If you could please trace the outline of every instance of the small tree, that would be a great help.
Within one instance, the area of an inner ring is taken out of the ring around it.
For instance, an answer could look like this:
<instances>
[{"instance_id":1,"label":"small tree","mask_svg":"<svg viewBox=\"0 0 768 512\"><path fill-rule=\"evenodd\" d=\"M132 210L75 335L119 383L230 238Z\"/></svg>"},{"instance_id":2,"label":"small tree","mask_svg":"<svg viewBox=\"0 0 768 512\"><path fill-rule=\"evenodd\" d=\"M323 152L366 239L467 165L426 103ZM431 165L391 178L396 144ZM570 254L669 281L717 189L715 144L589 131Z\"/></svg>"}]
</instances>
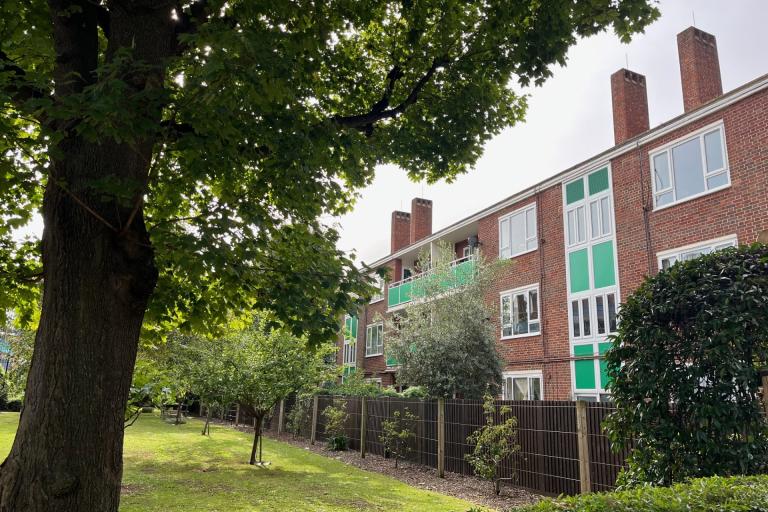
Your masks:
<instances>
[{"instance_id":1,"label":"small tree","mask_svg":"<svg viewBox=\"0 0 768 512\"><path fill-rule=\"evenodd\" d=\"M418 417L412 413L406 407L403 412L395 411L391 419L384 420L382 423L382 433L379 439L384 446L386 451L393 456L395 463L395 468L397 468L399 459L405 459L412 450L412 443L416 437L415 428Z\"/></svg>"},{"instance_id":2,"label":"small tree","mask_svg":"<svg viewBox=\"0 0 768 512\"><path fill-rule=\"evenodd\" d=\"M387 325L387 355L399 361L398 382L423 387L431 397L447 397L458 395L468 398L480 398L488 387L495 394L501 387L501 364L496 345L497 335L490 319L493 315L485 299L486 293L500 270L509 264L505 261L487 265L479 252L473 259L459 266L452 263L454 253L449 246L441 244L429 264L423 263L431 269L424 276L414 281L412 292L415 299ZM429 261L429 255L425 253L419 259L424 262Z\"/></svg>"},{"instance_id":3,"label":"small tree","mask_svg":"<svg viewBox=\"0 0 768 512\"><path fill-rule=\"evenodd\" d=\"M258 463L262 464L261 436L264 419L279 401L292 393L318 385L329 378L329 372L333 371L324 360L324 356L334 349L329 345L314 349L307 349L306 340L297 337L283 329L273 327L274 323L265 318L258 318L252 327L232 334L221 340L220 346L229 371L228 385L234 401L252 410L256 420L254 439L249 464L256 464L256 453L258 447Z\"/></svg>"},{"instance_id":4,"label":"small tree","mask_svg":"<svg viewBox=\"0 0 768 512\"><path fill-rule=\"evenodd\" d=\"M298 437L301 433L302 428L305 426L310 417L311 411L311 402L312 394L304 393L297 396L294 406L293 406L287 415L286 424L287 431L291 432L294 438Z\"/></svg>"},{"instance_id":5,"label":"small tree","mask_svg":"<svg viewBox=\"0 0 768 512\"><path fill-rule=\"evenodd\" d=\"M473 468L475 475L493 482L494 491L496 495L500 494L500 483L499 468L502 461L513 454L519 451L517 421L516 417L508 417L511 413L511 409L507 406L500 407L498 413L501 423L496 423L496 408L493 397L489 394L485 394L483 407L486 420L486 424L471 434L467 439L468 444L474 447L473 452L465 456L466 460Z\"/></svg>"},{"instance_id":6,"label":"small tree","mask_svg":"<svg viewBox=\"0 0 768 512\"><path fill-rule=\"evenodd\" d=\"M325 432L327 436L328 448L334 451L343 451L347 449L348 445L348 439L345 429L345 425L349 416L346 410L347 402L344 400L338 400L333 404L326 407L322 412L325 422Z\"/></svg>"},{"instance_id":7,"label":"small tree","mask_svg":"<svg viewBox=\"0 0 768 512\"><path fill-rule=\"evenodd\" d=\"M612 442L623 447L628 439L635 440L628 467L621 480L624 485L647 483L665 485L700 476L762 473L768 470L768 426L762 414L759 392L759 370L768 364L768 247L757 244L751 247L730 248L675 265L646 280L622 305L614 348L606 354L611 391L618 410L606 420Z\"/></svg>"}]
</instances>

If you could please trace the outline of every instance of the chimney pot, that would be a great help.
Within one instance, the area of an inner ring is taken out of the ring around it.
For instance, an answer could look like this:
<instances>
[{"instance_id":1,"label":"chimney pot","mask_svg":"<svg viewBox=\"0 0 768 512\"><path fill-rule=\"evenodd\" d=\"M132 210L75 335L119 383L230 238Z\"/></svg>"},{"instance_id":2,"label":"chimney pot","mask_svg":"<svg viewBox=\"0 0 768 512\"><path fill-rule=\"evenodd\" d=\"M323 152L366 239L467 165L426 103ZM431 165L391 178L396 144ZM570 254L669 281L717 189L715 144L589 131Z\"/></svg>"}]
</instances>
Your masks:
<instances>
[{"instance_id":1,"label":"chimney pot","mask_svg":"<svg viewBox=\"0 0 768 512\"><path fill-rule=\"evenodd\" d=\"M691 111L723 94L716 40L715 36L694 27L690 27L677 35L677 39L683 96L685 113Z\"/></svg>"},{"instance_id":2,"label":"chimney pot","mask_svg":"<svg viewBox=\"0 0 768 512\"><path fill-rule=\"evenodd\" d=\"M621 69L611 75L612 106L613 114L615 143L619 144L649 129L649 119L646 82L644 75L625 69Z\"/></svg>"},{"instance_id":3,"label":"chimney pot","mask_svg":"<svg viewBox=\"0 0 768 512\"><path fill-rule=\"evenodd\" d=\"M427 237L432 234L432 201L430 200L416 197L412 200L411 209L410 238L410 243L412 244Z\"/></svg>"}]
</instances>

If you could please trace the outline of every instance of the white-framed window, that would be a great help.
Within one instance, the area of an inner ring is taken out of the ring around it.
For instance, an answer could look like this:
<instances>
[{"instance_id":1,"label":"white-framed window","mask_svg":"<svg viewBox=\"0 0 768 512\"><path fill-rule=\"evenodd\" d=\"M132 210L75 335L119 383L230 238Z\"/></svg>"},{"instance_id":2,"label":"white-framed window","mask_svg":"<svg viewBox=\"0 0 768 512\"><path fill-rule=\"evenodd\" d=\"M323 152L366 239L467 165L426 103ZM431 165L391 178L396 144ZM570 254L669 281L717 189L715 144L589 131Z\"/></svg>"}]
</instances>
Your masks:
<instances>
[{"instance_id":1,"label":"white-framed window","mask_svg":"<svg viewBox=\"0 0 768 512\"><path fill-rule=\"evenodd\" d=\"M383 354L383 323L379 322L374 324L368 325L366 331L366 357L377 356Z\"/></svg>"},{"instance_id":2,"label":"white-framed window","mask_svg":"<svg viewBox=\"0 0 768 512\"><path fill-rule=\"evenodd\" d=\"M382 379L380 378L366 378L365 377L364 382L371 384L376 384L380 389L382 386Z\"/></svg>"},{"instance_id":3,"label":"white-framed window","mask_svg":"<svg viewBox=\"0 0 768 512\"><path fill-rule=\"evenodd\" d=\"M611 199L609 193L602 193L598 195L590 197L588 201L579 202L569 208L566 213L567 246L581 245L589 240L597 240L612 235L612 214Z\"/></svg>"},{"instance_id":4,"label":"white-framed window","mask_svg":"<svg viewBox=\"0 0 768 512\"><path fill-rule=\"evenodd\" d=\"M538 245L537 234L536 205L533 203L499 219L499 258L510 258L537 249Z\"/></svg>"},{"instance_id":5,"label":"white-framed window","mask_svg":"<svg viewBox=\"0 0 768 512\"><path fill-rule=\"evenodd\" d=\"M374 283L377 288L377 292L371 296L370 303L378 302L384 299L384 293L385 281L380 275L376 274L374 277Z\"/></svg>"},{"instance_id":6,"label":"white-framed window","mask_svg":"<svg viewBox=\"0 0 768 512\"><path fill-rule=\"evenodd\" d=\"M471 254L471 247L467 246L463 247L462 252L462 258L468 258Z\"/></svg>"},{"instance_id":7,"label":"white-framed window","mask_svg":"<svg viewBox=\"0 0 768 512\"><path fill-rule=\"evenodd\" d=\"M525 371L517 372L503 373L502 390L502 396L504 400L543 400L543 380L541 371Z\"/></svg>"},{"instance_id":8,"label":"white-framed window","mask_svg":"<svg viewBox=\"0 0 768 512\"><path fill-rule=\"evenodd\" d=\"M581 339L612 334L617 331L617 323L618 299L615 291L611 290L572 299L570 303L570 312L569 310L571 337L575 339Z\"/></svg>"},{"instance_id":9,"label":"white-framed window","mask_svg":"<svg viewBox=\"0 0 768 512\"><path fill-rule=\"evenodd\" d=\"M538 284L500 293L502 338L509 338L539 334L541 330L539 288Z\"/></svg>"},{"instance_id":10,"label":"white-framed window","mask_svg":"<svg viewBox=\"0 0 768 512\"><path fill-rule=\"evenodd\" d=\"M658 262L658 268L661 270L667 269L679 261L686 261L719 250L737 246L737 235L733 234L727 236L662 252L657 254Z\"/></svg>"},{"instance_id":11,"label":"white-framed window","mask_svg":"<svg viewBox=\"0 0 768 512\"><path fill-rule=\"evenodd\" d=\"M356 316L345 315L344 341L343 344L343 364L346 366L356 366L356 349L357 327L358 320Z\"/></svg>"},{"instance_id":12,"label":"white-framed window","mask_svg":"<svg viewBox=\"0 0 768 512\"><path fill-rule=\"evenodd\" d=\"M723 125L719 125L706 127L692 136L687 136L650 153L651 167L655 208L664 207L720 189L730 185L730 180Z\"/></svg>"}]
</instances>

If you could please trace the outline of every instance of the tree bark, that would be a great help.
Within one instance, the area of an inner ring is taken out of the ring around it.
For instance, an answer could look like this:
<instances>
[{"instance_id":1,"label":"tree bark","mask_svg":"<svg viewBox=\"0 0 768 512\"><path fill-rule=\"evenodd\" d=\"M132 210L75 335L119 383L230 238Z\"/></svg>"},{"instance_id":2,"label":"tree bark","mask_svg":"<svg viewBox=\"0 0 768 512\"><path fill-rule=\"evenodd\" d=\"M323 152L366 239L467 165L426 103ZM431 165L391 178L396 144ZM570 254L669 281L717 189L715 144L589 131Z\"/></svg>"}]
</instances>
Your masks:
<instances>
[{"instance_id":1,"label":"tree bark","mask_svg":"<svg viewBox=\"0 0 768 512\"><path fill-rule=\"evenodd\" d=\"M249 464L254 466L256 462L256 454L262 432L262 428L263 416L257 414L255 420L256 418L256 425L254 431L254 440L250 459ZM261 450L259 450L259 461L261 464Z\"/></svg>"},{"instance_id":2,"label":"tree bark","mask_svg":"<svg viewBox=\"0 0 768 512\"><path fill-rule=\"evenodd\" d=\"M182 401L178 400L180 401L177 401L177 411L175 421L175 425L178 425L182 422L180 421L181 417Z\"/></svg>"},{"instance_id":3,"label":"tree bark","mask_svg":"<svg viewBox=\"0 0 768 512\"><path fill-rule=\"evenodd\" d=\"M92 188L95 181L110 177L146 185L155 138L154 133L129 145L105 135L93 142L75 133L71 121L55 128L63 136L50 151L50 174L44 194L42 255L44 270L42 309L19 427L9 455L0 468L0 511L112 512L118 510L122 472L123 421L143 317L158 277L153 254L139 201L144 191L137 192L135 206L102 200L102 194ZM76 94L95 81L99 55L96 22L97 3L81 0L49 0L57 58L54 76L56 98ZM175 46L169 3L156 2L151 10L144 4L112 9L111 30L107 59L120 47L133 47L135 59L157 65L156 76L134 77L130 85L137 89L162 85L162 63ZM146 115L160 123L160 107ZM152 3L144 0L133 4Z\"/></svg>"},{"instance_id":4,"label":"tree bark","mask_svg":"<svg viewBox=\"0 0 768 512\"><path fill-rule=\"evenodd\" d=\"M209 425L210 425L211 413L211 409L210 405L207 409L206 413L206 421L203 428L202 435L210 434L210 429Z\"/></svg>"}]
</instances>

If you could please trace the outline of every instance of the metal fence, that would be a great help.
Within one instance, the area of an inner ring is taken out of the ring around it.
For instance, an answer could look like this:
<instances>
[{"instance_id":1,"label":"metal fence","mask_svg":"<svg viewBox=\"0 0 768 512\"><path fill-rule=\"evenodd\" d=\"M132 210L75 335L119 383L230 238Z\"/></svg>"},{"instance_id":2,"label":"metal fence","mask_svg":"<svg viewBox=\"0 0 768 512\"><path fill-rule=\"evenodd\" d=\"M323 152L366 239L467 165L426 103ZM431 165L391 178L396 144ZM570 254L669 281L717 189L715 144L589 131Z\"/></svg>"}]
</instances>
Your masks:
<instances>
[{"instance_id":1,"label":"metal fence","mask_svg":"<svg viewBox=\"0 0 768 512\"><path fill-rule=\"evenodd\" d=\"M564 401L507 401L497 400L495 419L500 420L499 408L507 405L517 421L519 451L501 463L500 476L509 484L550 495L571 494L588 491L613 490L618 473L625 464L626 450L614 451L602 427L603 420L614 410L613 404ZM323 395L300 399L290 397L277 406L264 425L265 430L280 433L290 432L295 436L318 442L327 442L325 411L328 406L344 407L347 414L345 430L350 450L385 456L385 449L380 440L384 421L407 409L418 418L415 424L415 436L407 459L418 464L464 475L474 474L465 457L474 449L467 441L467 437L486 423L482 400L427 400L385 397L377 398L345 397ZM233 408L224 414L225 420L251 427L254 419L244 411Z\"/></svg>"}]
</instances>

